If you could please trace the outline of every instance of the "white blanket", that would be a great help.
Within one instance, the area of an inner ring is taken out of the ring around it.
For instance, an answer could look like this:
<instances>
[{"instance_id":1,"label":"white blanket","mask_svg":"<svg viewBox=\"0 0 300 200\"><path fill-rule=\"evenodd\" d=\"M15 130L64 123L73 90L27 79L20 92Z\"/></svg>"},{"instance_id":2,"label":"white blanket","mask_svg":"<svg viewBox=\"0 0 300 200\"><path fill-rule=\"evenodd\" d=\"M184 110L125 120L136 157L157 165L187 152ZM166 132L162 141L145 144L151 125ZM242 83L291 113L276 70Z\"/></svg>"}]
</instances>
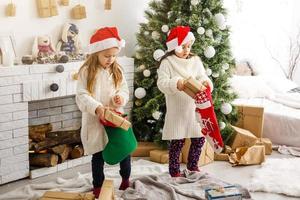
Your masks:
<instances>
[{"instance_id":1,"label":"white blanket","mask_svg":"<svg viewBox=\"0 0 300 200\"><path fill-rule=\"evenodd\" d=\"M275 102L281 103L282 104L293 108L300 109L300 93L275 93L275 94L269 97L269 99Z\"/></svg>"}]
</instances>

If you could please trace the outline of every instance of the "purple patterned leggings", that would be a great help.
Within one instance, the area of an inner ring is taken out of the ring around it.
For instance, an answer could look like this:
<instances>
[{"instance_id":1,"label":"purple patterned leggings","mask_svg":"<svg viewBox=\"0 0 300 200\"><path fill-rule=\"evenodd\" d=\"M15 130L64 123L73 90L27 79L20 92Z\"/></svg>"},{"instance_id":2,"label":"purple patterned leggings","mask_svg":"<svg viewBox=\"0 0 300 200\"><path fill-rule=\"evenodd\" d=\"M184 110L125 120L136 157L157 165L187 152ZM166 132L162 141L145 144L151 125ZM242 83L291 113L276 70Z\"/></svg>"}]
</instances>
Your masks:
<instances>
[{"instance_id":1,"label":"purple patterned leggings","mask_svg":"<svg viewBox=\"0 0 300 200\"><path fill-rule=\"evenodd\" d=\"M178 140L171 140L171 142L169 148L169 172L171 176L173 176L179 173L180 173L180 165L179 158L181 150L184 145L185 141L185 139L180 139ZM194 171L198 169L198 161L201 153L201 149L205 141L205 137L200 137L202 138L191 138L191 145L189 151L188 158L187 169Z\"/></svg>"}]
</instances>

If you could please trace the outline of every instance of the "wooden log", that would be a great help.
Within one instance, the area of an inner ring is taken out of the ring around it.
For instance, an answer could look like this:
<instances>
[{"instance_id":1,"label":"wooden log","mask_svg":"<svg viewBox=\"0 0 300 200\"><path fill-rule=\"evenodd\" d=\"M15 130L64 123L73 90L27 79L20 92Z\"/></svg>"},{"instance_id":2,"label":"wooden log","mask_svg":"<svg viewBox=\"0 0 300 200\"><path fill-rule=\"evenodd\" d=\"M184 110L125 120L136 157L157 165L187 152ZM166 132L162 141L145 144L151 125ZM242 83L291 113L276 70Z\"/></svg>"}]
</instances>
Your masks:
<instances>
[{"instance_id":1,"label":"wooden log","mask_svg":"<svg viewBox=\"0 0 300 200\"><path fill-rule=\"evenodd\" d=\"M70 153L72 149L70 145L64 144L56 146L52 148L51 147L51 151L56 154L60 156L59 157L58 163L62 163L63 162L68 158Z\"/></svg>"},{"instance_id":2,"label":"wooden log","mask_svg":"<svg viewBox=\"0 0 300 200\"><path fill-rule=\"evenodd\" d=\"M80 131L80 129L76 130L68 131L61 131L53 132L53 133L58 135L55 137L46 138L45 140L38 143L34 145L36 151L38 151L56 146L62 144L76 144L81 142Z\"/></svg>"},{"instance_id":3,"label":"wooden log","mask_svg":"<svg viewBox=\"0 0 300 200\"><path fill-rule=\"evenodd\" d=\"M52 129L52 124L48 123L46 124L30 126L29 129L29 138L36 142L39 142L45 140L46 136L46 133L50 132Z\"/></svg>"},{"instance_id":4,"label":"wooden log","mask_svg":"<svg viewBox=\"0 0 300 200\"><path fill-rule=\"evenodd\" d=\"M77 145L72 149L71 154L70 154L72 159L78 158L83 156L84 152L83 147L81 145Z\"/></svg>"},{"instance_id":5,"label":"wooden log","mask_svg":"<svg viewBox=\"0 0 300 200\"><path fill-rule=\"evenodd\" d=\"M49 167L54 166L58 164L58 155L54 154L48 154L50 153L42 154L36 153L33 153L29 154L29 159L30 165L44 167Z\"/></svg>"}]
</instances>

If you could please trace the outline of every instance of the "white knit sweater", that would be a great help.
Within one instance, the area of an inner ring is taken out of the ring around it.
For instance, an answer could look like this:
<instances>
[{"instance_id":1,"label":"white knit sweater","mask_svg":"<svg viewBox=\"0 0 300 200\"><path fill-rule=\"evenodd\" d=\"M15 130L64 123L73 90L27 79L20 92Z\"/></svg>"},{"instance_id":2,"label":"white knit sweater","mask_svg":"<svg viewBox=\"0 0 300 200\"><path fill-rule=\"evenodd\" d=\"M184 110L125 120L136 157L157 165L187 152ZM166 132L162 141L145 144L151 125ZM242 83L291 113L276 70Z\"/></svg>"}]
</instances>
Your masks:
<instances>
[{"instance_id":1,"label":"white knit sweater","mask_svg":"<svg viewBox=\"0 0 300 200\"><path fill-rule=\"evenodd\" d=\"M127 83L123 74L123 80L118 90L115 88L112 75L108 69L100 69L96 75L96 80L94 88L93 96L91 96L87 89L87 72L85 67L80 74L77 85L76 102L79 108L82 112L82 117L81 138L84 150L84 153L90 155L98 152L103 150L107 143L108 139L104 128L95 113L96 108L101 105L106 106L113 107L118 110L122 112L122 107L116 108L112 103L112 97L117 94L124 98L124 106L127 102L129 98L129 93Z\"/></svg>"},{"instance_id":2,"label":"white knit sweater","mask_svg":"<svg viewBox=\"0 0 300 200\"><path fill-rule=\"evenodd\" d=\"M211 88L213 88L212 82L207 76L205 70L201 61L198 56L194 56L188 59L184 59L180 58L175 55L172 55L163 60L158 70L158 77L157 84L159 89L165 94L167 111L166 113L162 139L165 140L181 139L186 138L196 138L202 136L200 124L197 121L195 115L195 104L193 99L182 91L177 90L177 83L179 79L185 79L191 76L201 81L207 80Z\"/></svg>"}]
</instances>

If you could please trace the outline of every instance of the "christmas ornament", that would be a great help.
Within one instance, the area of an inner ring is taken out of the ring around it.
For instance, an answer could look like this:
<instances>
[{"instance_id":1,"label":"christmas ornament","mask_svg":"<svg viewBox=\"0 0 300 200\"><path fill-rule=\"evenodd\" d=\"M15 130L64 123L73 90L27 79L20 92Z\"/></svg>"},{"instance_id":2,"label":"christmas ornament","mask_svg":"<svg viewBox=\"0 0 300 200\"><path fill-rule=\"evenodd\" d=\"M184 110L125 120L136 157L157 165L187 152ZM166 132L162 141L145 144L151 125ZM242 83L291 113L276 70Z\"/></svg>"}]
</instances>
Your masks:
<instances>
[{"instance_id":1,"label":"christmas ornament","mask_svg":"<svg viewBox=\"0 0 300 200\"><path fill-rule=\"evenodd\" d=\"M158 111L156 111L152 113L152 117L156 120L158 120L160 117L162 113Z\"/></svg>"},{"instance_id":2,"label":"christmas ornament","mask_svg":"<svg viewBox=\"0 0 300 200\"><path fill-rule=\"evenodd\" d=\"M205 57L210 58L214 57L215 53L215 51L214 47L210 46L208 46L204 51L204 53Z\"/></svg>"},{"instance_id":3,"label":"christmas ornament","mask_svg":"<svg viewBox=\"0 0 300 200\"><path fill-rule=\"evenodd\" d=\"M170 11L167 13L168 17L169 19L172 15L173 14L172 11Z\"/></svg>"},{"instance_id":4,"label":"christmas ornament","mask_svg":"<svg viewBox=\"0 0 300 200\"><path fill-rule=\"evenodd\" d=\"M228 103L223 103L221 106L221 112L226 115L230 114L232 110L232 105Z\"/></svg>"},{"instance_id":5,"label":"christmas ornament","mask_svg":"<svg viewBox=\"0 0 300 200\"><path fill-rule=\"evenodd\" d=\"M138 52L136 52L136 57L137 59L141 59L142 58L140 53Z\"/></svg>"},{"instance_id":6,"label":"christmas ornament","mask_svg":"<svg viewBox=\"0 0 300 200\"><path fill-rule=\"evenodd\" d=\"M213 75L212 74L212 70L209 68L207 68L206 71L207 76Z\"/></svg>"},{"instance_id":7,"label":"christmas ornament","mask_svg":"<svg viewBox=\"0 0 300 200\"><path fill-rule=\"evenodd\" d=\"M159 32L155 31L154 31L151 33L152 39L157 40L161 37L160 36Z\"/></svg>"},{"instance_id":8,"label":"christmas ornament","mask_svg":"<svg viewBox=\"0 0 300 200\"><path fill-rule=\"evenodd\" d=\"M212 77L216 78L219 77L219 73L215 72L213 74L212 72Z\"/></svg>"},{"instance_id":9,"label":"christmas ornament","mask_svg":"<svg viewBox=\"0 0 300 200\"><path fill-rule=\"evenodd\" d=\"M148 36L149 34L148 30L147 32L146 30L144 33L145 36Z\"/></svg>"},{"instance_id":10,"label":"christmas ornament","mask_svg":"<svg viewBox=\"0 0 300 200\"><path fill-rule=\"evenodd\" d=\"M163 50L159 49L158 49L156 50L155 50L153 54L153 58L157 61L159 61L162 57L163 55L164 57L164 53L165 54Z\"/></svg>"},{"instance_id":11,"label":"christmas ornament","mask_svg":"<svg viewBox=\"0 0 300 200\"><path fill-rule=\"evenodd\" d=\"M221 72L221 74L225 74L226 72L226 70L222 69Z\"/></svg>"},{"instance_id":12,"label":"christmas ornament","mask_svg":"<svg viewBox=\"0 0 300 200\"><path fill-rule=\"evenodd\" d=\"M147 69L143 71L143 75L146 77L149 77L151 74L150 70Z\"/></svg>"},{"instance_id":13,"label":"christmas ornament","mask_svg":"<svg viewBox=\"0 0 300 200\"><path fill-rule=\"evenodd\" d=\"M214 15L214 18L216 22L218 27L220 30L224 30L226 27L226 21L224 15L222 13L218 13Z\"/></svg>"},{"instance_id":14,"label":"christmas ornament","mask_svg":"<svg viewBox=\"0 0 300 200\"><path fill-rule=\"evenodd\" d=\"M161 28L162 32L163 32L167 33L169 30L169 29L168 25L163 25Z\"/></svg>"},{"instance_id":15,"label":"christmas ornament","mask_svg":"<svg viewBox=\"0 0 300 200\"><path fill-rule=\"evenodd\" d=\"M207 29L205 32L206 36L211 37L213 37L213 33L211 29Z\"/></svg>"},{"instance_id":16,"label":"christmas ornament","mask_svg":"<svg viewBox=\"0 0 300 200\"><path fill-rule=\"evenodd\" d=\"M205 33L205 29L203 27L199 27L197 30L197 33L201 35Z\"/></svg>"},{"instance_id":17,"label":"christmas ornament","mask_svg":"<svg viewBox=\"0 0 300 200\"><path fill-rule=\"evenodd\" d=\"M212 98L209 85L206 85L206 90L198 92L195 97L196 110L195 110L198 115L197 119L202 123L202 129L201 131L203 135L204 135L206 139L213 148L216 153L220 153L222 150L224 145L223 142L221 135L213 105Z\"/></svg>"},{"instance_id":18,"label":"christmas ornament","mask_svg":"<svg viewBox=\"0 0 300 200\"><path fill-rule=\"evenodd\" d=\"M229 65L230 64L226 63L222 65L222 69L226 70L229 69Z\"/></svg>"},{"instance_id":19,"label":"christmas ornament","mask_svg":"<svg viewBox=\"0 0 300 200\"><path fill-rule=\"evenodd\" d=\"M146 95L146 90L144 88L140 87L139 87L135 90L134 94L136 98L141 99L145 97Z\"/></svg>"},{"instance_id":20,"label":"christmas ornament","mask_svg":"<svg viewBox=\"0 0 300 200\"><path fill-rule=\"evenodd\" d=\"M226 126L226 124L224 122L220 121L219 124L220 129L223 130Z\"/></svg>"},{"instance_id":21,"label":"christmas ornament","mask_svg":"<svg viewBox=\"0 0 300 200\"><path fill-rule=\"evenodd\" d=\"M145 69L145 65L141 65L138 67L138 71L141 71Z\"/></svg>"},{"instance_id":22,"label":"christmas ornament","mask_svg":"<svg viewBox=\"0 0 300 200\"><path fill-rule=\"evenodd\" d=\"M199 1L197 0L191 0L191 5L195 6L198 5Z\"/></svg>"},{"instance_id":23,"label":"christmas ornament","mask_svg":"<svg viewBox=\"0 0 300 200\"><path fill-rule=\"evenodd\" d=\"M174 21L178 24L182 23L181 22L181 18L180 20L179 18Z\"/></svg>"}]
</instances>

